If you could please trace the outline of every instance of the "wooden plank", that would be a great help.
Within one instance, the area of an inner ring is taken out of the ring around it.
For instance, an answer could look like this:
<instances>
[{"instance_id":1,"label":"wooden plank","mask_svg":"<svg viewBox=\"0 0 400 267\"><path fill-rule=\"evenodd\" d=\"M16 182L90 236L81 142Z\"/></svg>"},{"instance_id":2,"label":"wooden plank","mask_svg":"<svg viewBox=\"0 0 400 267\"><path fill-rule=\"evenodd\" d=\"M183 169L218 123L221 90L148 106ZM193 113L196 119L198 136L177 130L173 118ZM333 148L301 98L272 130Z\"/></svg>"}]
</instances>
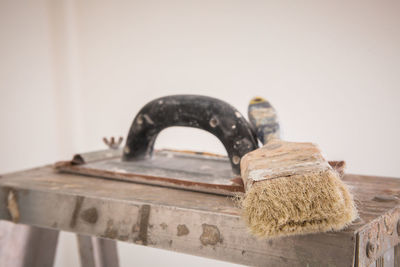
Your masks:
<instances>
[{"instance_id":1,"label":"wooden plank","mask_svg":"<svg viewBox=\"0 0 400 267\"><path fill-rule=\"evenodd\" d=\"M0 199L5 199L10 190L14 190L18 201L20 222L45 227L52 227L56 229L139 244L249 265L294 266L318 266L325 265L354 266L356 234L363 230L366 235L370 232L368 228L374 220L380 221L399 204L395 198L388 200L379 196L400 196L400 181L395 179L346 175L343 180L352 187L356 201L360 206L360 219L344 231L336 233L328 233L269 240L260 240L251 236L240 218L240 212L231 198L215 195L140 184L121 182L77 175L61 174L54 172L51 166L35 169L3 176L0 180ZM0 218L12 220L6 204L0 202ZM360 254L366 248L358 248ZM386 229L384 223L381 228Z\"/></svg>"},{"instance_id":2,"label":"wooden plank","mask_svg":"<svg viewBox=\"0 0 400 267\"><path fill-rule=\"evenodd\" d=\"M259 240L250 235L240 217L240 212L231 198L209 194L152 186L93 178L77 175L57 174L50 167L46 167L5 176L0 179L0 199L4 199L9 190L14 190L18 200L21 223L52 227L62 230L129 242L201 256L249 265L302 266L320 266L321 262L334 264L340 262L340 266L352 266L354 256L354 231L349 231L284 238L277 240ZM4 202L0 207L0 218L11 219ZM179 231L184 228L188 231ZM336 255L342 255L339 259Z\"/></svg>"},{"instance_id":3,"label":"wooden plank","mask_svg":"<svg viewBox=\"0 0 400 267\"><path fill-rule=\"evenodd\" d=\"M53 266L58 238L58 231L31 226L11 223L12 222L0 221L0 266L31 267L49 267Z\"/></svg>"}]
</instances>

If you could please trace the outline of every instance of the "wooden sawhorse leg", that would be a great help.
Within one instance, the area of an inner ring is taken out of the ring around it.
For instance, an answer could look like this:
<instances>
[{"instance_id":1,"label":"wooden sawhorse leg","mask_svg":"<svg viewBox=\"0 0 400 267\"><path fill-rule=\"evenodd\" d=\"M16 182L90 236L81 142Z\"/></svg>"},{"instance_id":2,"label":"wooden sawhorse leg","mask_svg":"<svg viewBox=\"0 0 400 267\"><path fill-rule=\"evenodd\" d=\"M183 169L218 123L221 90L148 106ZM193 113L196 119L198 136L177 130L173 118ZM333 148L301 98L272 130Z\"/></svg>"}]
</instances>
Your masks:
<instances>
[{"instance_id":1,"label":"wooden sawhorse leg","mask_svg":"<svg viewBox=\"0 0 400 267\"><path fill-rule=\"evenodd\" d=\"M54 230L13 223L5 221L0 221L0 266L31 267L52 267L54 262L59 232Z\"/></svg>"},{"instance_id":2,"label":"wooden sawhorse leg","mask_svg":"<svg viewBox=\"0 0 400 267\"><path fill-rule=\"evenodd\" d=\"M0 221L0 266L27 267L52 267L54 263L57 246L59 231L55 230L20 224L16 224L8 221ZM117 249L115 241L83 235L77 235L80 259L82 267L118 267L119 263Z\"/></svg>"},{"instance_id":3,"label":"wooden sawhorse leg","mask_svg":"<svg viewBox=\"0 0 400 267\"><path fill-rule=\"evenodd\" d=\"M117 250L116 241L100 238L77 234L77 238L78 244L81 263L81 267L118 267L119 263Z\"/></svg>"}]
</instances>

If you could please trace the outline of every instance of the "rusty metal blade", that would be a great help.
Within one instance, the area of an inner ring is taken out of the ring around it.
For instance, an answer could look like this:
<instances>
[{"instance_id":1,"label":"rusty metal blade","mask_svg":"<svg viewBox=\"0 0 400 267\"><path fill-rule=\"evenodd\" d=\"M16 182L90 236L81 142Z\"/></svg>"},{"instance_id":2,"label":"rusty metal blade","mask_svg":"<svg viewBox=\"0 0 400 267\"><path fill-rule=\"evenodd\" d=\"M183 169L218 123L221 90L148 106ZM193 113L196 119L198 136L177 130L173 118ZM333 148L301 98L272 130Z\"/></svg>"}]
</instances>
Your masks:
<instances>
[{"instance_id":1,"label":"rusty metal blade","mask_svg":"<svg viewBox=\"0 0 400 267\"><path fill-rule=\"evenodd\" d=\"M237 192L244 192L243 184L241 178L233 173L228 157L208 153L185 151L164 150L156 151L153 157L150 159L134 161L121 161L122 150L110 150L101 151L75 155L72 161L57 163L56 167L59 171L98 177L150 184L211 193L226 195L233 195Z\"/></svg>"}]
</instances>

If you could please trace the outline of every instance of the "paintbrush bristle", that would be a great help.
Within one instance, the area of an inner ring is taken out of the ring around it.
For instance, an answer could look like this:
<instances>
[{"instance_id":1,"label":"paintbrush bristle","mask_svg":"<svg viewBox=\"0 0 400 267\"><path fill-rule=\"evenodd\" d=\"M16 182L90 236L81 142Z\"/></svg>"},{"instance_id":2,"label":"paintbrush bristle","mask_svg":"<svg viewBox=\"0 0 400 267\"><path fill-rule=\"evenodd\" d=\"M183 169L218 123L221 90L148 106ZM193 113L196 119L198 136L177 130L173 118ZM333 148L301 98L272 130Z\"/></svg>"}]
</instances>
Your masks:
<instances>
[{"instance_id":1,"label":"paintbrush bristle","mask_svg":"<svg viewBox=\"0 0 400 267\"><path fill-rule=\"evenodd\" d=\"M311 143L295 143L274 139L264 146L245 155L241 161L241 173L246 191L245 195L240 201L243 211L243 215L252 233L261 237L273 237L339 230L352 222L358 216L350 191L340 178L338 173L334 171L322 155L318 147Z\"/></svg>"},{"instance_id":2,"label":"paintbrush bristle","mask_svg":"<svg viewBox=\"0 0 400 267\"><path fill-rule=\"evenodd\" d=\"M241 205L243 210L243 215L252 233L257 236L262 237L273 237L303 234L336 230L340 230L349 224L357 217L357 213L352 196L346 186L334 170L328 170L321 172L309 173L261 181L254 184L249 190L241 201Z\"/></svg>"}]
</instances>

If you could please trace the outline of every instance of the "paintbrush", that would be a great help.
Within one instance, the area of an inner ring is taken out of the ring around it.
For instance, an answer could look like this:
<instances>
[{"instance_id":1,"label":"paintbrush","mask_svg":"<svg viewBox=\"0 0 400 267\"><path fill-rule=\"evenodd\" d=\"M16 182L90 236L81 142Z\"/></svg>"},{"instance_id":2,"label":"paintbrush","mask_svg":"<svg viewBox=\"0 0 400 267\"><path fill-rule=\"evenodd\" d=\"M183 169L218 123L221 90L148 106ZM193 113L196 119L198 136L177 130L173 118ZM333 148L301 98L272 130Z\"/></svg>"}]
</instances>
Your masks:
<instances>
[{"instance_id":1,"label":"paintbrush","mask_svg":"<svg viewBox=\"0 0 400 267\"><path fill-rule=\"evenodd\" d=\"M328 231L342 229L351 223L357 216L357 211L351 194L348 188L341 180L339 175L328 163L323 156L317 145L310 143L301 143L282 141L279 134L280 130L275 110L267 100L258 97L251 100L248 111L250 122L264 146L247 154L241 159L241 174L246 192L240 203L243 210L243 215L252 233L260 237L268 238Z\"/></svg>"}]
</instances>

